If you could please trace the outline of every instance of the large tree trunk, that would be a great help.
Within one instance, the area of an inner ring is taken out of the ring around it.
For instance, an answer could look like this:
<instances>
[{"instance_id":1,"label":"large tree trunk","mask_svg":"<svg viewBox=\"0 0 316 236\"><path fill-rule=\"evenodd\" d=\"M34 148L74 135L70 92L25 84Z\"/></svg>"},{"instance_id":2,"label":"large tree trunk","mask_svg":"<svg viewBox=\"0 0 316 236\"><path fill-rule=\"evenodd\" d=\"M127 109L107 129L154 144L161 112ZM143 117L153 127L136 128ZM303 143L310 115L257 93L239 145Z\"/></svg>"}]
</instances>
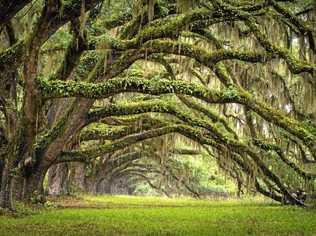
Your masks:
<instances>
[{"instance_id":1,"label":"large tree trunk","mask_svg":"<svg viewBox=\"0 0 316 236\"><path fill-rule=\"evenodd\" d=\"M0 157L0 190L1 192L2 181L2 177L4 170L4 162Z\"/></svg>"},{"instance_id":2,"label":"large tree trunk","mask_svg":"<svg viewBox=\"0 0 316 236\"><path fill-rule=\"evenodd\" d=\"M13 198L18 201L22 201L23 199L23 192L24 178L21 176L16 176L13 178L12 189Z\"/></svg>"},{"instance_id":3,"label":"large tree trunk","mask_svg":"<svg viewBox=\"0 0 316 236\"><path fill-rule=\"evenodd\" d=\"M87 177L85 180L85 188L86 192L96 195L94 194L97 194L97 182L95 177L93 176L91 177Z\"/></svg>"},{"instance_id":4,"label":"large tree trunk","mask_svg":"<svg viewBox=\"0 0 316 236\"><path fill-rule=\"evenodd\" d=\"M111 194L112 192L112 181L107 179L102 179L96 182L96 187L97 193L102 194Z\"/></svg>"},{"instance_id":5,"label":"large tree trunk","mask_svg":"<svg viewBox=\"0 0 316 236\"><path fill-rule=\"evenodd\" d=\"M81 163L73 163L70 172L70 180L71 190L77 192L83 192L86 190L85 187L85 165Z\"/></svg>"},{"instance_id":6,"label":"large tree trunk","mask_svg":"<svg viewBox=\"0 0 316 236\"><path fill-rule=\"evenodd\" d=\"M44 179L48 169L47 167L38 167L37 169L33 171L31 175L25 177L24 183L23 196L23 200L26 202L38 203L42 203L45 202L45 198L43 185Z\"/></svg>"},{"instance_id":7,"label":"large tree trunk","mask_svg":"<svg viewBox=\"0 0 316 236\"><path fill-rule=\"evenodd\" d=\"M8 163L10 162L8 160L4 167L2 177L1 189L0 196L0 206L1 208L10 209L10 210L13 209L12 196L12 185L13 177L11 172L10 172L12 169L12 163Z\"/></svg>"},{"instance_id":8,"label":"large tree trunk","mask_svg":"<svg viewBox=\"0 0 316 236\"><path fill-rule=\"evenodd\" d=\"M54 165L49 169L48 174L48 194L56 196L61 195L65 195L69 194L69 183L68 172L69 174L68 164L56 164L58 165Z\"/></svg>"},{"instance_id":9,"label":"large tree trunk","mask_svg":"<svg viewBox=\"0 0 316 236\"><path fill-rule=\"evenodd\" d=\"M108 182L111 184L111 193L116 194L122 194L126 195L129 194L128 184L128 180L127 177L123 177L116 179L113 181Z\"/></svg>"}]
</instances>

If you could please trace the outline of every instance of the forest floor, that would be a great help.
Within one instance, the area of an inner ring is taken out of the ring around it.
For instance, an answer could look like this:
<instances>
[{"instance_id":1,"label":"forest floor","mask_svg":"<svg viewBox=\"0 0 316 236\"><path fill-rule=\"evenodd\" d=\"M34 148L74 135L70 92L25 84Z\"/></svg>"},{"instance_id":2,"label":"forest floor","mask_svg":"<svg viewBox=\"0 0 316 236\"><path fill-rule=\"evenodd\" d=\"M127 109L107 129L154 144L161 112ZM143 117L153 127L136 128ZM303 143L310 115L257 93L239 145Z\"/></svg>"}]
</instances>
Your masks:
<instances>
[{"instance_id":1,"label":"forest floor","mask_svg":"<svg viewBox=\"0 0 316 236\"><path fill-rule=\"evenodd\" d=\"M13 235L55 235L82 235L86 236L95 235L200 235L274 235L316 235L316 210L309 210L296 207L286 207L256 199L242 200L204 200L182 199L173 199L150 197L106 196L84 196L80 197L66 197L50 200L44 208L30 208L18 205L19 214L10 215L0 213L0 235L8 236Z\"/></svg>"}]
</instances>

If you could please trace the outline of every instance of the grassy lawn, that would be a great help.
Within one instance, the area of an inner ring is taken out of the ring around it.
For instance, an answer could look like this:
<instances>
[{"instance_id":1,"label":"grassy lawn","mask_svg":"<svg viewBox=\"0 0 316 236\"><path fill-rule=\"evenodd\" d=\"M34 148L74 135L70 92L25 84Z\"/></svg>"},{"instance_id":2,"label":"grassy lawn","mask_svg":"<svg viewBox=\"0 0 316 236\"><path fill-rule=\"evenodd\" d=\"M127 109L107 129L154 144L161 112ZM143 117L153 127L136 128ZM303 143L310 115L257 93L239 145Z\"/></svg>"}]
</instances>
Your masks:
<instances>
[{"instance_id":1,"label":"grassy lawn","mask_svg":"<svg viewBox=\"0 0 316 236\"><path fill-rule=\"evenodd\" d=\"M240 201L234 200L210 201L186 199L171 199L147 197L105 196L99 197L85 196L81 198L67 198L54 200L59 207L34 211L30 214L17 217L0 216L0 235L55 235L175 235L316 235L316 210L306 210L294 207L282 207L278 205L265 203L257 200L246 200Z\"/></svg>"}]
</instances>

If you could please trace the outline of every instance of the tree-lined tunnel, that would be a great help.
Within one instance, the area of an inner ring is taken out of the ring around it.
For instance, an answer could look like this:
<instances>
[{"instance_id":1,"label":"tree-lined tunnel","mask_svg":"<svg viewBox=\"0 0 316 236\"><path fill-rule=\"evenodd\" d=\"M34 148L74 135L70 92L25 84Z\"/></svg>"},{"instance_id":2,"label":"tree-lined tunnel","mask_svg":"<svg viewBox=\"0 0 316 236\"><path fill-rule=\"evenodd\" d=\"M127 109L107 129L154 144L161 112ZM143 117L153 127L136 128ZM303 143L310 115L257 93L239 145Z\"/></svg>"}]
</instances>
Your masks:
<instances>
[{"instance_id":1,"label":"tree-lined tunnel","mask_svg":"<svg viewBox=\"0 0 316 236\"><path fill-rule=\"evenodd\" d=\"M189 195L198 198L212 194L207 182L220 181L226 177L234 184L238 196L246 192L259 193L280 203L307 206L316 196L316 53L315 42L316 8L315 1L275 0L248 1L244 0L126 0L114 1L92 0L0 0L0 208L14 209L13 201L36 202L45 201L44 185L50 194L66 194L70 192L111 193L133 194L139 186L145 184L158 193L166 195ZM221 197L227 193L219 191ZM220 170L214 172L214 166Z\"/></svg>"}]
</instances>

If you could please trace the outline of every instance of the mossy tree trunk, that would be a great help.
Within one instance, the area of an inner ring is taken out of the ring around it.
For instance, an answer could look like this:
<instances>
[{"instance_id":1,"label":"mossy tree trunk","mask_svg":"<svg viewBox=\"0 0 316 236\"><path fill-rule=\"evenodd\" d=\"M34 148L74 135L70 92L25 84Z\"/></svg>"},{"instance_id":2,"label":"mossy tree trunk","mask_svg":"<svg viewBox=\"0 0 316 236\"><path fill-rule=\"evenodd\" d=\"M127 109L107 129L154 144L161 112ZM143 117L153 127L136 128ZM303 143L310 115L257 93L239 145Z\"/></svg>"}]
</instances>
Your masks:
<instances>
[{"instance_id":1,"label":"mossy tree trunk","mask_svg":"<svg viewBox=\"0 0 316 236\"><path fill-rule=\"evenodd\" d=\"M13 163L11 162L12 163L7 162L6 164L5 162L4 168L2 174L2 179L0 195L0 206L1 208L10 209L10 210L13 209L12 194L13 175L12 170Z\"/></svg>"},{"instance_id":2,"label":"mossy tree trunk","mask_svg":"<svg viewBox=\"0 0 316 236\"><path fill-rule=\"evenodd\" d=\"M43 183L44 183L45 176L48 170L48 166L39 166L37 169L33 170L31 175L26 175L25 177L23 191L23 201L33 203L44 203L45 201L44 187Z\"/></svg>"},{"instance_id":3,"label":"mossy tree trunk","mask_svg":"<svg viewBox=\"0 0 316 236\"><path fill-rule=\"evenodd\" d=\"M69 181L69 168L67 163L63 163L65 164L61 164L53 165L53 166L49 168L48 175L48 194L51 195L57 196L62 195L68 195L70 190Z\"/></svg>"}]
</instances>

